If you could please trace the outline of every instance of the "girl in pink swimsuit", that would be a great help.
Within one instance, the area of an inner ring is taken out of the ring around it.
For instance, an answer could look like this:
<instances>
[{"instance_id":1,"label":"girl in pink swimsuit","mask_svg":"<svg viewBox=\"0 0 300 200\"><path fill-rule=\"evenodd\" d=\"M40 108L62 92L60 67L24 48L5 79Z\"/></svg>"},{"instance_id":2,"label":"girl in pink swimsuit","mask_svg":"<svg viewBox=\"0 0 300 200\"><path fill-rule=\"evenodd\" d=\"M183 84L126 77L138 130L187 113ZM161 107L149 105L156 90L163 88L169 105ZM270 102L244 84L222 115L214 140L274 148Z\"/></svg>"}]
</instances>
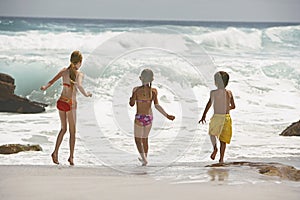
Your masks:
<instances>
[{"instance_id":1,"label":"girl in pink swimsuit","mask_svg":"<svg viewBox=\"0 0 300 200\"><path fill-rule=\"evenodd\" d=\"M152 126L152 122L153 118L151 106L153 101L156 109L166 117L170 120L174 120L175 116L167 114L161 106L159 105L157 95L157 90L154 88L152 88L153 72L149 69L144 69L141 74L140 79L142 82L142 86L136 87L133 90L132 95L129 102L130 106L134 106L136 102L137 111L135 116L134 131L135 142L141 157L139 159L142 163L143 166L147 165L148 161L147 162L148 146L148 136Z\"/></svg>"}]
</instances>

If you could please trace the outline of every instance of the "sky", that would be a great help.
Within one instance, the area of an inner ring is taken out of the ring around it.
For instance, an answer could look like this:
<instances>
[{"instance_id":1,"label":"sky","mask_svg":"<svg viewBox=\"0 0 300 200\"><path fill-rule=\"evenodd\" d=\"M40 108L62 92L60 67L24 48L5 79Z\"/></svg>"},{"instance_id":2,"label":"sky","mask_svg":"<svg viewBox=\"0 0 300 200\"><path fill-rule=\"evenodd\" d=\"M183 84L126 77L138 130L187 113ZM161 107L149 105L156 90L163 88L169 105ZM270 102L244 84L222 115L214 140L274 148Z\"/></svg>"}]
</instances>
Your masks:
<instances>
[{"instance_id":1,"label":"sky","mask_svg":"<svg viewBox=\"0 0 300 200\"><path fill-rule=\"evenodd\" d=\"M0 0L0 16L44 17L63 18L88 18L111 19L166 20L185 20L208 21L231 21L276 22L300 22L300 0L84 0L80 1L76 0Z\"/></svg>"}]
</instances>

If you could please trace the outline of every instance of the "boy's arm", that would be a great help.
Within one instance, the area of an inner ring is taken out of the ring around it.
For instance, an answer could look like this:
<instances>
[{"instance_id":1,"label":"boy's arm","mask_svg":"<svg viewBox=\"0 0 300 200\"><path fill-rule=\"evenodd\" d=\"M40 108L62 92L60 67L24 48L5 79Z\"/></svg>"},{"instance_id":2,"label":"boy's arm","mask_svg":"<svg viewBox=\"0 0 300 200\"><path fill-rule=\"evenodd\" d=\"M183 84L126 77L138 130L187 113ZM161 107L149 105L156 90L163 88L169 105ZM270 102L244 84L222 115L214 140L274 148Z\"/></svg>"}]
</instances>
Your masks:
<instances>
[{"instance_id":1,"label":"boy's arm","mask_svg":"<svg viewBox=\"0 0 300 200\"><path fill-rule=\"evenodd\" d=\"M159 105L157 95L158 97L157 92L157 90L155 89L153 89L154 97L154 104L156 109L163 115L170 120L174 120L175 118L175 116L167 114L163 108Z\"/></svg>"},{"instance_id":2,"label":"boy's arm","mask_svg":"<svg viewBox=\"0 0 300 200\"><path fill-rule=\"evenodd\" d=\"M137 96L136 92L138 88L139 87L135 87L134 89L133 87L132 96L130 97L129 104L131 107L135 105L136 97Z\"/></svg>"},{"instance_id":3,"label":"boy's arm","mask_svg":"<svg viewBox=\"0 0 300 200\"><path fill-rule=\"evenodd\" d=\"M229 106L230 110L235 109L235 104L233 96L231 91L229 91L230 97L230 105Z\"/></svg>"},{"instance_id":4,"label":"boy's arm","mask_svg":"<svg viewBox=\"0 0 300 200\"><path fill-rule=\"evenodd\" d=\"M93 95L89 92L86 92L83 87L82 85L83 77L84 77L83 73L79 72L77 80L78 81L74 83L81 93L86 97L90 97Z\"/></svg>"},{"instance_id":5,"label":"boy's arm","mask_svg":"<svg viewBox=\"0 0 300 200\"><path fill-rule=\"evenodd\" d=\"M44 91L46 90L59 79L66 70L68 68L64 68L55 76L54 77L54 78L47 83L47 85L43 86L42 85L40 89Z\"/></svg>"},{"instance_id":6,"label":"boy's arm","mask_svg":"<svg viewBox=\"0 0 300 200\"><path fill-rule=\"evenodd\" d=\"M202 122L202 123L206 123L206 119L205 121L206 115L212 104L212 100L210 99L212 99L213 91L210 92L210 97L207 103L201 119L200 118L199 123Z\"/></svg>"},{"instance_id":7,"label":"boy's arm","mask_svg":"<svg viewBox=\"0 0 300 200\"><path fill-rule=\"evenodd\" d=\"M204 111L202 117L199 122L200 124L200 122L205 123L206 123L206 119L205 121L206 115L212 104L211 98L210 98L207 103Z\"/></svg>"}]
</instances>

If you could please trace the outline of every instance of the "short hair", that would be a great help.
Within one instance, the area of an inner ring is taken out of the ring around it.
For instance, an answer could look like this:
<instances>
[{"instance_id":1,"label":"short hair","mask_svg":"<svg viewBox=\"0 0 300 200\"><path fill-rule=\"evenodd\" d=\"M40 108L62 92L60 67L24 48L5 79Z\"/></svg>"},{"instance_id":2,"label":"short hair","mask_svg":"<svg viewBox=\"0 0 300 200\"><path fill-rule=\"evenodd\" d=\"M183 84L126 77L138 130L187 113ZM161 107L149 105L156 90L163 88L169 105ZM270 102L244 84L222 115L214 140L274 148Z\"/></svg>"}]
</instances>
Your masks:
<instances>
[{"instance_id":1,"label":"short hair","mask_svg":"<svg viewBox=\"0 0 300 200\"><path fill-rule=\"evenodd\" d=\"M223 71L217 71L219 72L215 73L214 77L216 86L219 88L224 88L228 85L229 79L229 74L227 72Z\"/></svg>"}]
</instances>

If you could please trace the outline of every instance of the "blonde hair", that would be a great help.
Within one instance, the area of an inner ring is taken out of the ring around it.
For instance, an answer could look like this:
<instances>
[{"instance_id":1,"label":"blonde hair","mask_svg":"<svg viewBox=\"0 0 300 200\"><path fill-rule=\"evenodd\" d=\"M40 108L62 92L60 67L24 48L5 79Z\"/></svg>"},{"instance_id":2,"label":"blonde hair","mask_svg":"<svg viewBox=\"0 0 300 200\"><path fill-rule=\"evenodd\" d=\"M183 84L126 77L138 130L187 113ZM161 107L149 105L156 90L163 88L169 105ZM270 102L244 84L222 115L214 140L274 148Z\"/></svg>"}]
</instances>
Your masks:
<instances>
[{"instance_id":1,"label":"blonde hair","mask_svg":"<svg viewBox=\"0 0 300 200\"><path fill-rule=\"evenodd\" d=\"M70 80L72 89L74 84L74 83L76 80L76 72L77 70L75 66L77 63L82 62L82 58L83 59L81 52L80 54L80 51L73 51L70 58L70 62L71 62L68 68L69 70L69 75L71 82Z\"/></svg>"},{"instance_id":2,"label":"blonde hair","mask_svg":"<svg viewBox=\"0 0 300 200\"><path fill-rule=\"evenodd\" d=\"M141 73L141 76L140 76L143 86L147 84L149 84L150 90L149 95L152 100L152 83L154 74L153 74L152 70L148 69L144 69Z\"/></svg>"}]
</instances>

